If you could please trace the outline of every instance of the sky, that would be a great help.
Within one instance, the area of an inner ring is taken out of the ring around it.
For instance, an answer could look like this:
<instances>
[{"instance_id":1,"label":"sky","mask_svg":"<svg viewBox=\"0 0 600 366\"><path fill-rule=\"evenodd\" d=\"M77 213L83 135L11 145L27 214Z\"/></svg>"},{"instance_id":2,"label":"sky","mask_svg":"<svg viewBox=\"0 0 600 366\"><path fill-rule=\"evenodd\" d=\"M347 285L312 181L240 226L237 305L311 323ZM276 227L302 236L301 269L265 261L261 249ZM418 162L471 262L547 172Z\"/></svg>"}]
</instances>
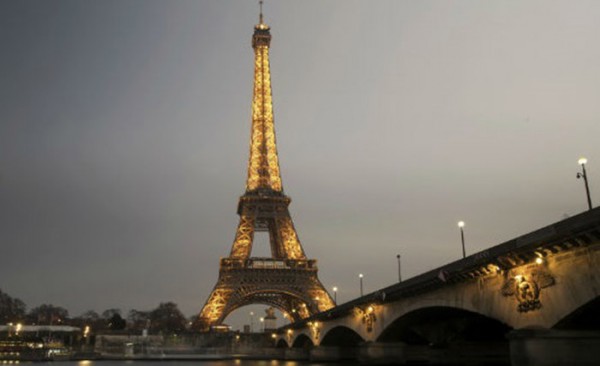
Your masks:
<instances>
[{"instance_id":1,"label":"sky","mask_svg":"<svg viewBox=\"0 0 600 366\"><path fill-rule=\"evenodd\" d=\"M359 272L364 274L365 293L398 282L397 254L401 254L403 280L461 258L462 252L457 222L464 219L467 254L475 253L588 209L583 182L577 178L579 156L586 156L592 201L600 199L600 1L397 1L267 1L264 6L265 22L272 27L271 64L276 135L285 193L293 199L289 209L307 256L318 260L320 278L327 290L337 285L339 303L359 296ZM237 201L244 192L250 135L253 62L251 35L258 18L258 1L108 0L77 1L7 0L0 2L0 290L23 300L31 308L46 302L67 308L72 316L111 308L147 310L173 300L188 317L199 312L217 279L219 258L229 255L238 221ZM252 307L239 309L225 320L236 328L247 322ZM257 242L253 256L269 256L267 244Z\"/></svg>"}]
</instances>

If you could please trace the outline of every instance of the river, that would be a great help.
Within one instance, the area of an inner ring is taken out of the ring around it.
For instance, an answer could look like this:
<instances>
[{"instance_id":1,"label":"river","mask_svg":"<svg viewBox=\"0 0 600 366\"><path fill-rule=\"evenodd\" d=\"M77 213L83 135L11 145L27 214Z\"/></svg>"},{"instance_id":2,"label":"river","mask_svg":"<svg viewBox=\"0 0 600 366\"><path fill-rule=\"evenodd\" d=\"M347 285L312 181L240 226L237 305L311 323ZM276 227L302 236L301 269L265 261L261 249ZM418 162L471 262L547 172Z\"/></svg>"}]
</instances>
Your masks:
<instances>
[{"instance_id":1,"label":"river","mask_svg":"<svg viewBox=\"0 0 600 366\"><path fill-rule=\"evenodd\" d=\"M36 366L46 365L47 366L308 366L343 365L348 363L313 363L305 361L289 361L267 360L244 360L235 359L231 360L204 360L200 361L196 360L184 361L142 361L138 360L134 361L84 361L60 361L36 363Z\"/></svg>"}]
</instances>

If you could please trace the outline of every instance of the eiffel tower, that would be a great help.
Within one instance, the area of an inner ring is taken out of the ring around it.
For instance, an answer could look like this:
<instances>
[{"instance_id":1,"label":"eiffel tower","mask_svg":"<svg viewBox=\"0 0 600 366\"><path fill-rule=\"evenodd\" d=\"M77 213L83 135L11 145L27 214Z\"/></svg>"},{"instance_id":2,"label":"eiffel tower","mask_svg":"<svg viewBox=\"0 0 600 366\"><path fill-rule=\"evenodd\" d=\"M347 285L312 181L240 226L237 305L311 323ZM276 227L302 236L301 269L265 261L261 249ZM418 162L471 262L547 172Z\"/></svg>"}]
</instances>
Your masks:
<instances>
[{"instance_id":1,"label":"eiffel tower","mask_svg":"<svg viewBox=\"0 0 600 366\"><path fill-rule=\"evenodd\" d=\"M237 211L240 220L229 257L221 258L218 281L200 313L195 328L205 332L212 326L221 324L228 314L240 307L251 304L264 304L279 309L289 320L296 321L333 307L334 302L317 277L317 260L307 258L298 237L288 209L291 199L283 193L275 136L269 63L270 27L263 22L262 1L259 23L254 28L252 46L254 50L254 86L252 106L252 123L246 192L240 198ZM265 231L269 234L271 257L267 258L251 257L254 235L257 231Z\"/></svg>"}]
</instances>

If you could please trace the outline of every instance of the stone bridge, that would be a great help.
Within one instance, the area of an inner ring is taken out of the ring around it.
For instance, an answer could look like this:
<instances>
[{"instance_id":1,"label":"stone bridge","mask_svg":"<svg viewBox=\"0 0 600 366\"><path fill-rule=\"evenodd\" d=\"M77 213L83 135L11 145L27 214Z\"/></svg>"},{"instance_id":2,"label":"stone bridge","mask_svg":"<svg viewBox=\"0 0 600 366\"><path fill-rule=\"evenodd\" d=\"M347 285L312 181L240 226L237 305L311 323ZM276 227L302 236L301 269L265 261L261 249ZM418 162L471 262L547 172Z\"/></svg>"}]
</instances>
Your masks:
<instances>
[{"instance_id":1,"label":"stone bridge","mask_svg":"<svg viewBox=\"0 0 600 366\"><path fill-rule=\"evenodd\" d=\"M335 360L354 359L367 363L484 364L541 365L600 365L600 207L556 223L402 282L379 290L311 317L278 329L272 336L287 359Z\"/></svg>"}]
</instances>

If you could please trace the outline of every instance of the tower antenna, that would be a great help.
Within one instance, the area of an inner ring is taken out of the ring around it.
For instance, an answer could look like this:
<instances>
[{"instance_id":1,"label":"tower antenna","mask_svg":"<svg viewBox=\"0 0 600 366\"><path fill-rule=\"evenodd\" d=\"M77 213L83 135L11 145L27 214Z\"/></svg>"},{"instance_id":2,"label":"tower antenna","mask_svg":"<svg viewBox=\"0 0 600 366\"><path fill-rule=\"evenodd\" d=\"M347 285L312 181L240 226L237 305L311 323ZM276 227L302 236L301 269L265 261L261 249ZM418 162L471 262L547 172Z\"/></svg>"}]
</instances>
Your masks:
<instances>
[{"instance_id":1,"label":"tower antenna","mask_svg":"<svg viewBox=\"0 0 600 366\"><path fill-rule=\"evenodd\" d=\"M263 14L262 10L263 4L263 0L260 0L259 3L260 11L259 20L259 24L263 24Z\"/></svg>"}]
</instances>

